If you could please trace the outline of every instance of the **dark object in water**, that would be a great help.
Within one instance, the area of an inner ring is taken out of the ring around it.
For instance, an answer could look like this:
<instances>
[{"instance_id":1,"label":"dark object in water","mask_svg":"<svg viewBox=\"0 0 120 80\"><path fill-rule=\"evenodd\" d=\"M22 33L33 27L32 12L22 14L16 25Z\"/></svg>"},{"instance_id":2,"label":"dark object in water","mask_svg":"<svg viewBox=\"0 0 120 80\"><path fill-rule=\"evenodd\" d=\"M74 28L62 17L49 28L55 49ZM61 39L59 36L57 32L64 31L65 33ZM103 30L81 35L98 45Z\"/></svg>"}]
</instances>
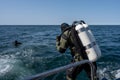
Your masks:
<instances>
[{"instance_id":1,"label":"dark object in water","mask_svg":"<svg viewBox=\"0 0 120 80\"><path fill-rule=\"evenodd\" d=\"M14 42L15 47L17 47L23 43L17 41L16 39Z\"/></svg>"}]
</instances>

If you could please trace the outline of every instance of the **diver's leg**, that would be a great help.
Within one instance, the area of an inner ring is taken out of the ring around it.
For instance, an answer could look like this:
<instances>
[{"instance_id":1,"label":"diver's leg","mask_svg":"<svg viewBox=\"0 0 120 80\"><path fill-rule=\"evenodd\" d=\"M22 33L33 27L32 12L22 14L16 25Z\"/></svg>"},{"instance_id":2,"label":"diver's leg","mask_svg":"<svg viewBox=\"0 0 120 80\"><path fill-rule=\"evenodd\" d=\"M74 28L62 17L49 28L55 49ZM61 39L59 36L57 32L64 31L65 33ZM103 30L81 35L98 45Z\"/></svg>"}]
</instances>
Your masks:
<instances>
[{"instance_id":1,"label":"diver's leg","mask_svg":"<svg viewBox=\"0 0 120 80\"><path fill-rule=\"evenodd\" d=\"M89 64L85 64L84 67L84 69L88 76L90 80L91 80L91 69ZM97 74L96 70L97 72L97 67L96 62L93 62L94 67L94 71L93 76L94 74L93 79L95 80L99 80L98 76L97 78Z\"/></svg>"},{"instance_id":2,"label":"diver's leg","mask_svg":"<svg viewBox=\"0 0 120 80\"><path fill-rule=\"evenodd\" d=\"M82 67L80 66L76 66L78 67L71 68L67 70L67 75L66 76L67 80L76 80L77 75L82 71Z\"/></svg>"},{"instance_id":3,"label":"diver's leg","mask_svg":"<svg viewBox=\"0 0 120 80\"><path fill-rule=\"evenodd\" d=\"M73 67L69 69L66 71L66 79L69 80L75 80L75 77L73 71L74 73L74 68Z\"/></svg>"}]
</instances>

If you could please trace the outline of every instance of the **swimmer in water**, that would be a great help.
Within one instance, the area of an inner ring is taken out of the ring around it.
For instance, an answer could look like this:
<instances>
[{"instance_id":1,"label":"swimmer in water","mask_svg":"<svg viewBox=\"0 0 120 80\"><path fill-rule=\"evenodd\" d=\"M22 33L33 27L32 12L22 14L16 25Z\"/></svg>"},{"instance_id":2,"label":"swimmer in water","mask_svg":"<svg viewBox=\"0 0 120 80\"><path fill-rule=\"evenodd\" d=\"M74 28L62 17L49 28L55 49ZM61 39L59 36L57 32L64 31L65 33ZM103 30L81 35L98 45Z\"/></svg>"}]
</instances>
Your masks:
<instances>
[{"instance_id":1,"label":"swimmer in water","mask_svg":"<svg viewBox=\"0 0 120 80\"><path fill-rule=\"evenodd\" d=\"M17 41L16 39L14 42L14 46L17 47L23 43Z\"/></svg>"}]
</instances>

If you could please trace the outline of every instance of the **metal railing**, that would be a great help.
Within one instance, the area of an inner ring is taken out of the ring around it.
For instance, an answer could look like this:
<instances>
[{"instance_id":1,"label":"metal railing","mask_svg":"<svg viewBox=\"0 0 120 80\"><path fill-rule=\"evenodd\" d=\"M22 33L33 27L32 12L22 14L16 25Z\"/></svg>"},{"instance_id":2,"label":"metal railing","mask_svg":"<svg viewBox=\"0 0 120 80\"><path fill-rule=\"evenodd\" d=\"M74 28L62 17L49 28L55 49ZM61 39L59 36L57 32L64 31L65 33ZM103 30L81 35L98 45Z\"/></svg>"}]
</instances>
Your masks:
<instances>
[{"instance_id":1,"label":"metal railing","mask_svg":"<svg viewBox=\"0 0 120 80\"><path fill-rule=\"evenodd\" d=\"M60 67L56 68L52 70L47 71L42 73L31 76L24 80L37 80L45 78L52 75L66 70L73 67L77 67L76 66L88 63L90 65L91 71L91 80L93 80L94 72L94 65L92 64L93 63L88 60L84 60L82 61L73 63Z\"/></svg>"}]
</instances>

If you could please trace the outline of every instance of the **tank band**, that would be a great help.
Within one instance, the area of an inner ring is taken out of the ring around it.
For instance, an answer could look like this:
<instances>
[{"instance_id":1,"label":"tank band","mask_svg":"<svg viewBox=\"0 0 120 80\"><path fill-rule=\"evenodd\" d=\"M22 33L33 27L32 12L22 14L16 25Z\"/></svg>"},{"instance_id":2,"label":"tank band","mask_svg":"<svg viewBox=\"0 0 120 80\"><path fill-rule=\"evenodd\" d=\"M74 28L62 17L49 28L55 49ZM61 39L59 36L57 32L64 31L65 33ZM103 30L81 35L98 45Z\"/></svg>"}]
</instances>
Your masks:
<instances>
[{"instance_id":1,"label":"tank band","mask_svg":"<svg viewBox=\"0 0 120 80\"><path fill-rule=\"evenodd\" d=\"M92 42L92 43L87 45L86 47L85 45L85 49L89 49L93 47L95 44L96 46L96 42Z\"/></svg>"}]
</instances>

